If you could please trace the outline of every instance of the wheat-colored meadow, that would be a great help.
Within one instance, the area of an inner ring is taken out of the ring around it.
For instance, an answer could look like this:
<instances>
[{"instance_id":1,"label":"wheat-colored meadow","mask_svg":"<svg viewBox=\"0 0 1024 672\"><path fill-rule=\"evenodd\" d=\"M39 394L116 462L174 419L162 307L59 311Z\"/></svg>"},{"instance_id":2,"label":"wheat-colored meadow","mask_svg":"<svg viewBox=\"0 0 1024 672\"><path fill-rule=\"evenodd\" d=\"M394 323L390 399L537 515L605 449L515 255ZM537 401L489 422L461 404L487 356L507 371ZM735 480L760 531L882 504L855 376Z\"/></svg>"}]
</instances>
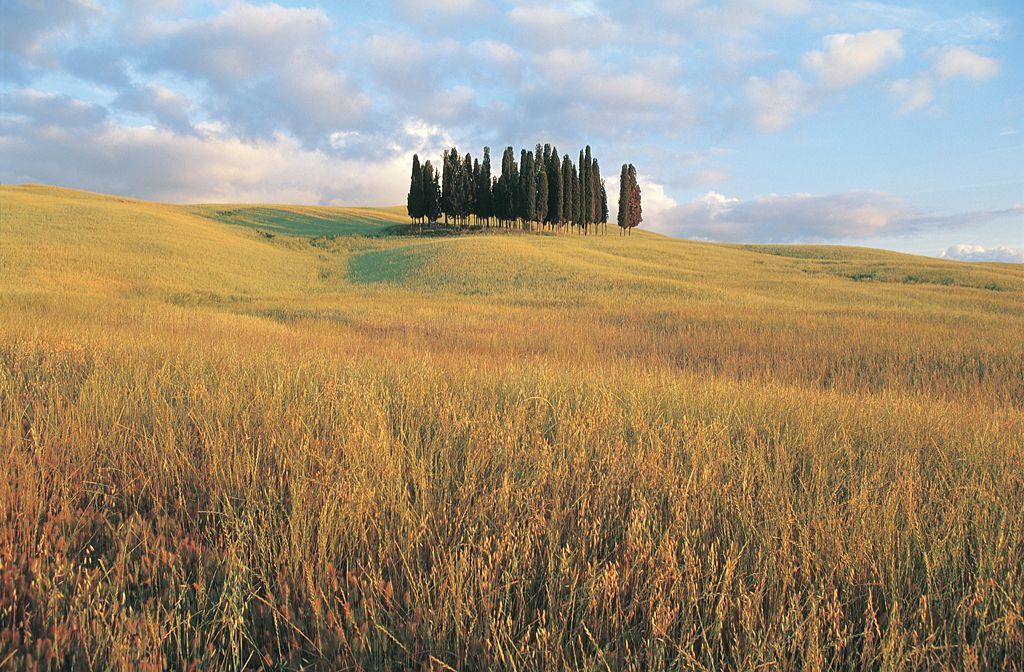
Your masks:
<instances>
[{"instance_id":1,"label":"wheat-colored meadow","mask_svg":"<svg viewBox=\"0 0 1024 672\"><path fill-rule=\"evenodd\" d=\"M725 246L639 233L628 238L492 232L407 236L400 210L164 205L41 187L2 187L0 193L0 526L0 668L31 669L292 669L1024 669L1024 266L958 263L856 248Z\"/></svg>"}]
</instances>

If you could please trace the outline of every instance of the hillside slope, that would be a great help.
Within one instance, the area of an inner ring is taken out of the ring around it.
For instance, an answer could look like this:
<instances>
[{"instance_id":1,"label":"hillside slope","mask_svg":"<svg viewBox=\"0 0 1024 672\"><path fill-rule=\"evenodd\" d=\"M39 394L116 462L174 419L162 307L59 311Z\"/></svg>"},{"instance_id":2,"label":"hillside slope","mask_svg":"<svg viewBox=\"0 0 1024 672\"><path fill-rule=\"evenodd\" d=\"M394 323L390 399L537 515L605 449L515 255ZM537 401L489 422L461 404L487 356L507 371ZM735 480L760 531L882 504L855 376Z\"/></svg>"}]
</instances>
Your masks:
<instances>
[{"instance_id":1,"label":"hillside slope","mask_svg":"<svg viewBox=\"0 0 1024 672\"><path fill-rule=\"evenodd\" d=\"M415 235L395 209L164 205L44 187L0 187L0 561L0 667L82 669L1016 669L1024 640L1024 267L966 264L854 248L716 245L637 232L629 238L494 232Z\"/></svg>"},{"instance_id":2,"label":"hillside slope","mask_svg":"<svg viewBox=\"0 0 1024 672\"><path fill-rule=\"evenodd\" d=\"M496 230L456 236L419 237L398 208L347 208L236 205L173 206L42 186L0 187L5 275L8 290L56 290L135 295L175 296L192 292L243 300L307 296L309 292L346 291L377 283L413 291L587 302L616 301L626 292L632 299L657 297L695 303L737 302L752 305L770 303L830 306L906 306L934 300L947 308L981 301L1013 308L1024 287L1024 267L1010 264L969 264L869 249L816 246L733 246L677 240L645 232L623 240L619 236L529 235Z\"/></svg>"},{"instance_id":3,"label":"hillside slope","mask_svg":"<svg viewBox=\"0 0 1024 672\"><path fill-rule=\"evenodd\" d=\"M495 229L455 235L417 235L395 209L278 206L172 206L41 186L0 188L0 285L4 302L18 301L25 311L60 304L66 312L83 303L67 298L91 296L99 310L133 311L147 305L200 305L209 310L283 323L310 322L332 332L404 334L407 346L434 353L500 348L502 357L536 354L582 359L612 356L734 376L769 376L797 383L863 389L931 390L945 395L1024 400L1024 365L1019 356L1019 335L1024 325L1024 267L1008 264L969 264L869 249L820 246L736 246L679 240L641 231L630 237L529 234Z\"/></svg>"}]
</instances>

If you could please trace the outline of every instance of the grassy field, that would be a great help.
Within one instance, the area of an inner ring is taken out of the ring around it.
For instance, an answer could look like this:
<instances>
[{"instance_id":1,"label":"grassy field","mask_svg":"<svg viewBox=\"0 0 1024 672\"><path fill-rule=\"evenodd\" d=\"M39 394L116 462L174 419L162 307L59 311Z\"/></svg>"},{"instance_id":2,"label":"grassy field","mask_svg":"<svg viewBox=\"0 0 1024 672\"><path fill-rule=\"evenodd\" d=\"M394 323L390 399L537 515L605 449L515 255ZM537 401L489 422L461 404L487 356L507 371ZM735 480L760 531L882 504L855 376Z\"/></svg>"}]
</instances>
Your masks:
<instances>
[{"instance_id":1,"label":"grassy field","mask_svg":"<svg viewBox=\"0 0 1024 672\"><path fill-rule=\"evenodd\" d=\"M0 187L0 463L0 669L18 668L611 669L1024 669L1024 265L960 263L858 248L722 245L676 240L638 231L631 238L488 232L415 236L398 209L163 205L45 187Z\"/></svg>"}]
</instances>

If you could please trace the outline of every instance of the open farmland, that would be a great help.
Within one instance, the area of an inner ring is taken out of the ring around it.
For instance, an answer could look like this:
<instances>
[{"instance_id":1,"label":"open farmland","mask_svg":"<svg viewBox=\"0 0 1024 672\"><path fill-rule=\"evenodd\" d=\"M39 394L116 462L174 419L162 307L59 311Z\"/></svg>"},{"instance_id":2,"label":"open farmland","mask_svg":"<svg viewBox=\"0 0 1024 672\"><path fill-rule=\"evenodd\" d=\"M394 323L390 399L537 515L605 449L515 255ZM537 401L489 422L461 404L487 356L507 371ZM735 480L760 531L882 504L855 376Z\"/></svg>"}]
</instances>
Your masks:
<instances>
[{"instance_id":1,"label":"open farmland","mask_svg":"<svg viewBox=\"0 0 1024 672\"><path fill-rule=\"evenodd\" d=\"M0 667L198 667L723 669L1021 669L1024 641L1024 265L953 262L861 248L727 245L676 240L637 230L630 238L479 230L418 235L398 209L164 205L46 187L0 187L0 517Z\"/></svg>"}]
</instances>

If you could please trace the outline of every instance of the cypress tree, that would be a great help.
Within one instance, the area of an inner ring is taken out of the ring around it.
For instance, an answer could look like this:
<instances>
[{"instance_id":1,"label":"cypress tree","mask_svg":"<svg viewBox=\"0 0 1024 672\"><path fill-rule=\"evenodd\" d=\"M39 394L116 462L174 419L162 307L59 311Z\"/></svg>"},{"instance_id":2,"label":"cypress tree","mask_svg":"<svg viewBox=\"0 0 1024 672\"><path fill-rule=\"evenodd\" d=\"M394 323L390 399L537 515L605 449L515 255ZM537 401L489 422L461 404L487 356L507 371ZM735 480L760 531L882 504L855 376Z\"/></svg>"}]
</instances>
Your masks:
<instances>
[{"instance_id":1,"label":"cypress tree","mask_svg":"<svg viewBox=\"0 0 1024 672\"><path fill-rule=\"evenodd\" d=\"M504 150L502 162L502 173L499 179L500 191L500 198L497 202L497 206L500 212L499 217L506 226L516 217L516 193L518 189L518 173L516 167L513 148L509 146Z\"/></svg>"},{"instance_id":2,"label":"cypress tree","mask_svg":"<svg viewBox=\"0 0 1024 672\"><path fill-rule=\"evenodd\" d=\"M582 232L585 228L585 222L583 212L582 165L583 150L580 150L580 165L574 169L574 173L573 177L574 183L573 195L574 199L573 203L574 219Z\"/></svg>"},{"instance_id":3,"label":"cypress tree","mask_svg":"<svg viewBox=\"0 0 1024 672\"><path fill-rule=\"evenodd\" d=\"M522 191L522 204L521 211L524 222L525 228L532 229L532 223L536 218L536 199L537 195L536 176L533 152L523 150L523 158L520 166Z\"/></svg>"},{"instance_id":4,"label":"cypress tree","mask_svg":"<svg viewBox=\"0 0 1024 672\"><path fill-rule=\"evenodd\" d=\"M605 233L607 233L607 224L609 215L607 194L604 180L602 178L600 185L600 197L601 217L600 221L604 225Z\"/></svg>"},{"instance_id":5,"label":"cypress tree","mask_svg":"<svg viewBox=\"0 0 1024 672\"><path fill-rule=\"evenodd\" d=\"M445 213L445 222L447 225L447 203L449 199L448 191L450 184L450 174L449 167L448 150L444 150L442 157L442 167L441 171L442 175L442 194L440 202L441 211Z\"/></svg>"},{"instance_id":6,"label":"cypress tree","mask_svg":"<svg viewBox=\"0 0 1024 672\"><path fill-rule=\"evenodd\" d=\"M583 159L581 163L582 203L583 212L582 216L585 227L588 227L593 221L593 203L592 160L591 149L589 145L586 145Z\"/></svg>"},{"instance_id":7,"label":"cypress tree","mask_svg":"<svg viewBox=\"0 0 1024 672\"><path fill-rule=\"evenodd\" d=\"M514 149L509 146L509 153L511 164L511 173L508 191L508 207L509 225L511 226L520 215L520 187L519 183L520 177L520 168L515 159Z\"/></svg>"},{"instance_id":8,"label":"cypress tree","mask_svg":"<svg viewBox=\"0 0 1024 672\"><path fill-rule=\"evenodd\" d=\"M629 173L627 164L623 164L621 170L617 223L620 228L620 236L628 226L628 203L631 192L629 181Z\"/></svg>"},{"instance_id":9,"label":"cypress tree","mask_svg":"<svg viewBox=\"0 0 1024 672\"><path fill-rule=\"evenodd\" d=\"M536 181L536 194L535 198L536 208L535 217L542 227L546 220L549 200L549 184L545 162L541 160L537 162Z\"/></svg>"},{"instance_id":10,"label":"cypress tree","mask_svg":"<svg viewBox=\"0 0 1024 672\"><path fill-rule=\"evenodd\" d=\"M422 179L423 177L418 155L414 154L412 164L409 193L407 197L407 211L409 216L412 221L418 221L423 217L424 211L424 185Z\"/></svg>"},{"instance_id":11,"label":"cypress tree","mask_svg":"<svg viewBox=\"0 0 1024 672\"><path fill-rule=\"evenodd\" d=\"M563 193L561 169L561 163L557 148L552 147L549 153L547 169L549 184L548 221L553 225L557 227L560 223L562 218L562 205Z\"/></svg>"},{"instance_id":12,"label":"cypress tree","mask_svg":"<svg viewBox=\"0 0 1024 672\"><path fill-rule=\"evenodd\" d=\"M468 224L469 216L472 212L475 206L475 183L473 179L473 161L468 151L461 165L459 176L460 192L461 199L460 202L460 215L462 218L462 224Z\"/></svg>"},{"instance_id":13,"label":"cypress tree","mask_svg":"<svg viewBox=\"0 0 1024 672\"><path fill-rule=\"evenodd\" d=\"M562 167L563 187L562 221L567 224L574 219L574 194L573 167L568 155L566 154L563 159Z\"/></svg>"},{"instance_id":14,"label":"cypress tree","mask_svg":"<svg viewBox=\"0 0 1024 672\"><path fill-rule=\"evenodd\" d=\"M423 215L431 222L436 222L441 213L441 190L437 172L428 159L422 166L422 176L421 181L424 188L424 202Z\"/></svg>"},{"instance_id":15,"label":"cypress tree","mask_svg":"<svg viewBox=\"0 0 1024 672\"><path fill-rule=\"evenodd\" d=\"M507 155L503 151L501 165L501 170L495 182L492 192L493 197L492 204L492 211L500 224L504 221L505 215L504 205L506 200L505 187L507 179L506 175L507 171Z\"/></svg>"},{"instance_id":16,"label":"cypress tree","mask_svg":"<svg viewBox=\"0 0 1024 672\"><path fill-rule=\"evenodd\" d=\"M549 200L548 219L554 227L558 227L562 221L562 204L564 197L564 186L560 161L558 157L557 150L553 148L549 170Z\"/></svg>"},{"instance_id":17,"label":"cypress tree","mask_svg":"<svg viewBox=\"0 0 1024 672\"><path fill-rule=\"evenodd\" d=\"M526 159L527 151L521 148L520 153L519 171L517 183L518 183L517 196L516 218L520 220L520 226L526 221L526 206L525 191L526 193L525 179L527 170Z\"/></svg>"},{"instance_id":18,"label":"cypress tree","mask_svg":"<svg viewBox=\"0 0 1024 672\"><path fill-rule=\"evenodd\" d=\"M458 150L454 147L450 150L446 150L443 155L441 208L445 218L445 224L449 224L449 216L456 217L457 185L457 175L460 163Z\"/></svg>"},{"instance_id":19,"label":"cypress tree","mask_svg":"<svg viewBox=\"0 0 1024 672\"><path fill-rule=\"evenodd\" d=\"M498 221L499 225L503 224L505 217L505 204L507 200L506 193L506 180L504 176L499 176L495 181L492 191L492 213Z\"/></svg>"},{"instance_id":20,"label":"cypress tree","mask_svg":"<svg viewBox=\"0 0 1024 672\"><path fill-rule=\"evenodd\" d=\"M590 185L591 199L590 203L591 213L591 221L596 225L602 223L601 214L601 194L602 182L598 160L595 158L591 160L590 175ZM599 227L595 226L595 231L599 231Z\"/></svg>"},{"instance_id":21,"label":"cypress tree","mask_svg":"<svg viewBox=\"0 0 1024 672\"><path fill-rule=\"evenodd\" d=\"M636 170L632 163L628 165L628 174L630 189L628 204L628 233L633 228L638 226L642 220L641 195L640 188L638 184Z\"/></svg>"},{"instance_id":22,"label":"cypress tree","mask_svg":"<svg viewBox=\"0 0 1024 672\"><path fill-rule=\"evenodd\" d=\"M490 156L490 147L484 147L483 152L483 159L480 166L480 170L477 176L477 187L476 191L477 203L477 216L483 219L486 224L489 224L490 217L492 216L492 196Z\"/></svg>"},{"instance_id":23,"label":"cypress tree","mask_svg":"<svg viewBox=\"0 0 1024 672\"><path fill-rule=\"evenodd\" d=\"M473 196L472 201L472 206L470 212L471 215L475 216L478 222L480 221L479 208L479 202L478 189L480 170L480 161L474 158L472 167L472 171L470 176L471 190Z\"/></svg>"}]
</instances>

